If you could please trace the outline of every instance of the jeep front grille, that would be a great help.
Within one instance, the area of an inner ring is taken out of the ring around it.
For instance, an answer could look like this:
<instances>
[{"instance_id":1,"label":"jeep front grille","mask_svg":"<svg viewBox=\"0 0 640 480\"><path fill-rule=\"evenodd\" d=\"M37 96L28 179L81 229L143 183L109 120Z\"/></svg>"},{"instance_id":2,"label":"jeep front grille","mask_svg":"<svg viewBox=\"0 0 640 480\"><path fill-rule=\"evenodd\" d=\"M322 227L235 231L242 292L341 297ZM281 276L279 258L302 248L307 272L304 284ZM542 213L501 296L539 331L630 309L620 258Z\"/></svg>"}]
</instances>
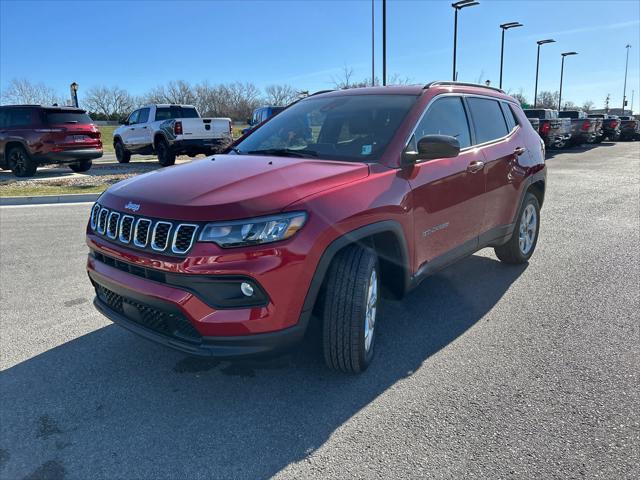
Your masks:
<instances>
[{"instance_id":1,"label":"jeep front grille","mask_svg":"<svg viewBox=\"0 0 640 480\"><path fill-rule=\"evenodd\" d=\"M90 227L96 234L116 243L133 246L139 249L150 250L157 252L161 252L171 255L184 255L193 247L199 227L198 225L165 220L155 219L130 215L105 208L96 203L91 212Z\"/></svg>"}]
</instances>

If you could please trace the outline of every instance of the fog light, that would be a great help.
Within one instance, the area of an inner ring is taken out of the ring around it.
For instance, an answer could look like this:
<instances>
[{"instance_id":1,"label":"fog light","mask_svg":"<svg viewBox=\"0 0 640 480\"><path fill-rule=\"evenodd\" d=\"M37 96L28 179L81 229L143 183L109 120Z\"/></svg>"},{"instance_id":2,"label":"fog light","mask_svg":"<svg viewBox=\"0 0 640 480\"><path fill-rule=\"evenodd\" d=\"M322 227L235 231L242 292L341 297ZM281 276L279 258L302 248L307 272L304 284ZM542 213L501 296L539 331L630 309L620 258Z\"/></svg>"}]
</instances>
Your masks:
<instances>
[{"instance_id":1,"label":"fog light","mask_svg":"<svg viewBox=\"0 0 640 480\"><path fill-rule=\"evenodd\" d=\"M244 295L248 297L249 297L253 296L254 292L254 288L253 287L250 283L246 282L242 282L241 285L241 290Z\"/></svg>"}]
</instances>

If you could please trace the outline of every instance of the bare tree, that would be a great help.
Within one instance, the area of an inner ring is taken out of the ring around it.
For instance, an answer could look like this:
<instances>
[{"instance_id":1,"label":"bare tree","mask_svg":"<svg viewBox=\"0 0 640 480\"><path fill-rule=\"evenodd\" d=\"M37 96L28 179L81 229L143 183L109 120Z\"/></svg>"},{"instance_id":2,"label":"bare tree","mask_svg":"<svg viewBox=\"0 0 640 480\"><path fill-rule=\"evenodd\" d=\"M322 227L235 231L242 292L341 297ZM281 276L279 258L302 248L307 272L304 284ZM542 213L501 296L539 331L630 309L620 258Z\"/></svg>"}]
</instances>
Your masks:
<instances>
[{"instance_id":1,"label":"bare tree","mask_svg":"<svg viewBox=\"0 0 640 480\"><path fill-rule=\"evenodd\" d=\"M538 103L537 107L551 109L556 109L558 105L559 95L558 91L553 92L549 91L541 91L538 96Z\"/></svg>"},{"instance_id":2,"label":"bare tree","mask_svg":"<svg viewBox=\"0 0 640 480\"><path fill-rule=\"evenodd\" d=\"M6 89L2 91L1 96L2 102L8 104L32 104L51 105L55 103L62 103L55 90L41 82L34 84L25 79L12 79L9 83Z\"/></svg>"},{"instance_id":3,"label":"bare tree","mask_svg":"<svg viewBox=\"0 0 640 480\"><path fill-rule=\"evenodd\" d=\"M332 81L336 89L344 89L353 88L357 86L352 83L353 71L353 67L349 67L345 64L341 73L336 77L332 77Z\"/></svg>"},{"instance_id":4,"label":"bare tree","mask_svg":"<svg viewBox=\"0 0 640 480\"><path fill-rule=\"evenodd\" d=\"M562 109L565 110L578 110L579 108L579 106L572 101L567 101L562 105Z\"/></svg>"},{"instance_id":5,"label":"bare tree","mask_svg":"<svg viewBox=\"0 0 640 480\"><path fill-rule=\"evenodd\" d=\"M512 92L510 91L506 93L515 99L519 102L521 106L523 105L527 105L528 103L527 99L524 94L522 89L521 89L517 92Z\"/></svg>"},{"instance_id":6,"label":"bare tree","mask_svg":"<svg viewBox=\"0 0 640 480\"><path fill-rule=\"evenodd\" d=\"M590 100L588 100L583 103L582 108L585 112L589 113L593 108L594 106L594 102Z\"/></svg>"},{"instance_id":7,"label":"bare tree","mask_svg":"<svg viewBox=\"0 0 640 480\"><path fill-rule=\"evenodd\" d=\"M132 111L135 106L135 99L125 90L116 86L112 87L101 86L97 86L89 89L84 97L83 102L84 106L90 111L98 114L104 118L112 120L116 120L122 118Z\"/></svg>"},{"instance_id":8,"label":"bare tree","mask_svg":"<svg viewBox=\"0 0 640 480\"><path fill-rule=\"evenodd\" d=\"M290 85L283 84L281 85L270 85L265 88L265 100L269 105L278 106L285 106L296 100L298 97L298 92Z\"/></svg>"},{"instance_id":9,"label":"bare tree","mask_svg":"<svg viewBox=\"0 0 640 480\"><path fill-rule=\"evenodd\" d=\"M189 83L182 80L178 80L176 81L170 81L167 85L159 86L146 93L143 97L143 103L160 103L183 104L196 104L196 99L194 94L194 90Z\"/></svg>"}]
</instances>

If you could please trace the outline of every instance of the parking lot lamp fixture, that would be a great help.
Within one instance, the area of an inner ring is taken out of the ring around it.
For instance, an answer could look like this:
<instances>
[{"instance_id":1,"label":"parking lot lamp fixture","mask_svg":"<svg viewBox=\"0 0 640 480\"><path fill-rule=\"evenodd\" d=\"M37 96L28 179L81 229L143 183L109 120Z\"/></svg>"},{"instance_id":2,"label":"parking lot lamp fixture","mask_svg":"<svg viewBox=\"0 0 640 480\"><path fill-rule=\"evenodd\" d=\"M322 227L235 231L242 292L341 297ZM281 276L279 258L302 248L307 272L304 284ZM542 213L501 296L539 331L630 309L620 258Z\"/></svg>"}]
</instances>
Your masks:
<instances>
[{"instance_id":1,"label":"parking lot lamp fixture","mask_svg":"<svg viewBox=\"0 0 640 480\"><path fill-rule=\"evenodd\" d=\"M503 67L504 47L505 31L509 29L514 28L522 27L523 24L516 22L510 22L499 25L502 30L501 43L500 68L499 88L502 88L503 72Z\"/></svg>"},{"instance_id":2,"label":"parking lot lamp fixture","mask_svg":"<svg viewBox=\"0 0 640 480\"><path fill-rule=\"evenodd\" d=\"M553 43L556 41L552 39L544 39L546 40L541 40L537 41L537 52L536 75L535 85L534 98L534 109L537 105L537 98L538 84L539 70L540 48L541 45L549 43Z\"/></svg>"},{"instance_id":3,"label":"parking lot lamp fixture","mask_svg":"<svg viewBox=\"0 0 640 480\"><path fill-rule=\"evenodd\" d=\"M561 69L560 87L559 91L558 110L559 112L561 109L562 89L563 83L563 79L564 61L566 56L576 55L579 53L571 51L573 52L567 52L561 53L562 58Z\"/></svg>"},{"instance_id":4,"label":"parking lot lamp fixture","mask_svg":"<svg viewBox=\"0 0 640 480\"><path fill-rule=\"evenodd\" d=\"M455 81L457 80L456 69L457 42L457 29L458 15L458 11L464 8L479 5L479 1L467 0L461 0L450 5L455 9L454 20L454 34L453 57L453 69L452 80Z\"/></svg>"}]
</instances>

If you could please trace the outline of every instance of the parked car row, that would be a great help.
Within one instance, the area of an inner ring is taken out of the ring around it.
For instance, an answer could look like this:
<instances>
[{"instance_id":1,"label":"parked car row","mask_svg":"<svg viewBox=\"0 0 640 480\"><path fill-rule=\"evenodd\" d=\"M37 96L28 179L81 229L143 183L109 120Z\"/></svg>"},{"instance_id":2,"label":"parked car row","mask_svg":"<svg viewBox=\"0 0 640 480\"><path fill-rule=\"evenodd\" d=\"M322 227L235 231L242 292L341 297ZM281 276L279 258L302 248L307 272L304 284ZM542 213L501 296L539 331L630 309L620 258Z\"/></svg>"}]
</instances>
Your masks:
<instances>
[{"instance_id":1,"label":"parked car row","mask_svg":"<svg viewBox=\"0 0 640 480\"><path fill-rule=\"evenodd\" d=\"M550 109L524 109L525 114L548 148L563 148L569 146L578 146L584 144L599 143L606 139L610 141L627 140L640 140L640 121L631 116L620 117L606 114L590 114L577 110L558 111Z\"/></svg>"}]
</instances>

